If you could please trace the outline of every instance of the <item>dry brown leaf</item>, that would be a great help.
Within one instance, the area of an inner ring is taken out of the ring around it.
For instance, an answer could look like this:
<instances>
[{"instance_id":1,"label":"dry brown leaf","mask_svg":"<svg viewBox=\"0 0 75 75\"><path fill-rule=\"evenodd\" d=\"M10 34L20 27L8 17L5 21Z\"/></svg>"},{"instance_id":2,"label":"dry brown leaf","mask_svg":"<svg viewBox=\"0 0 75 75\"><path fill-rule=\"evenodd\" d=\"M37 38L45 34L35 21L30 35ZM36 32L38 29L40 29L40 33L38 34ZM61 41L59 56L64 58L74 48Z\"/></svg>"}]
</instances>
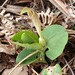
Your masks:
<instances>
[{"instance_id":1,"label":"dry brown leaf","mask_svg":"<svg viewBox=\"0 0 75 75\"><path fill-rule=\"evenodd\" d=\"M28 2L32 2L32 0L17 0L16 4L17 3L23 3Z\"/></svg>"},{"instance_id":2,"label":"dry brown leaf","mask_svg":"<svg viewBox=\"0 0 75 75\"><path fill-rule=\"evenodd\" d=\"M10 75L28 75L28 70L27 66L23 67L24 66L20 66L16 68L14 72L13 70L13 73ZM8 69L4 70L4 71L2 75L8 75L8 74L11 70L12 69Z\"/></svg>"},{"instance_id":3,"label":"dry brown leaf","mask_svg":"<svg viewBox=\"0 0 75 75\"><path fill-rule=\"evenodd\" d=\"M18 13L25 7L13 5L7 5L7 9L10 11L14 12L15 10L15 13Z\"/></svg>"},{"instance_id":4,"label":"dry brown leaf","mask_svg":"<svg viewBox=\"0 0 75 75\"><path fill-rule=\"evenodd\" d=\"M68 17L71 18L75 18L75 14L74 16L73 12L71 8L67 8L68 5L65 4L61 1L63 0L48 0L53 4L63 13Z\"/></svg>"},{"instance_id":5,"label":"dry brown leaf","mask_svg":"<svg viewBox=\"0 0 75 75\"><path fill-rule=\"evenodd\" d=\"M6 45L0 44L0 52L3 52L7 54L14 55L15 53L15 49L16 51L15 46L16 45L11 44L13 45Z\"/></svg>"}]
</instances>

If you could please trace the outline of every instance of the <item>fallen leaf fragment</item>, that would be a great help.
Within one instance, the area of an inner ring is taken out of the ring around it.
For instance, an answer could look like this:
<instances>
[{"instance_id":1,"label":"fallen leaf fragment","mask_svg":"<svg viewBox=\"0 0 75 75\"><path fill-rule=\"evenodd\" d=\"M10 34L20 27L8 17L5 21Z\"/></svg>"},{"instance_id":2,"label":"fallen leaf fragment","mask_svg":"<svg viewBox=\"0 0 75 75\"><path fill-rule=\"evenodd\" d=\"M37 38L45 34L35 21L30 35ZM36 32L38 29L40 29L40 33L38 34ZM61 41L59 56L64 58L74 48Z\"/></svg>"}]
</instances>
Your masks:
<instances>
[{"instance_id":1,"label":"fallen leaf fragment","mask_svg":"<svg viewBox=\"0 0 75 75\"><path fill-rule=\"evenodd\" d=\"M20 66L16 68L14 72L13 70L13 73L10 75L28 75L28 70L27 66L23 67L25 66ZM8 74L11 70L12 69L8 69L4 70L4 71L2 75L8 75Z\"/></svg>"},{"instance_id":2,"label":"fallen leaf fragment","mask_svg":"<svg viewBox=\"0 0 75 75\"><path fill-rule=\"evenodd\" d=\"M25 3L32 2L32 0L17 0L15 4L20 3Z\"/></svg>"},{"instance_id":3,"label":"fallen leaf fragment","mask_svg":"<svg viewBox=\"0 0 75 75\"><path fill-rule=\"evenodd\" d=\"M0 44L0 52L3 52L7 54L14 55L15 53L15 49L16 51L15 46L16 45L11 44L13 45L6 45Z\"/></svg>"}]
</instances>

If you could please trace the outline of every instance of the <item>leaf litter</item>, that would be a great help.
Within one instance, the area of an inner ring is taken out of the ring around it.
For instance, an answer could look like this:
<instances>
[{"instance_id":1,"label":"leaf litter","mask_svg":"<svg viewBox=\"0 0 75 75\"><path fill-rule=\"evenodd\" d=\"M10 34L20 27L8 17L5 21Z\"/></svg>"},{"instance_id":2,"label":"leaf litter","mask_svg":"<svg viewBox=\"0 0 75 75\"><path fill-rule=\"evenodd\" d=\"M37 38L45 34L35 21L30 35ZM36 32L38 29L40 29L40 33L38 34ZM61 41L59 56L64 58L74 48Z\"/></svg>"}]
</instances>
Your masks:
<instances>
[{"instance_id":1,"label":"leaf litter","mask_svg":"<svg viewBox=\"0 0 75 75\"><path fill-rule=\"evenodd\" d=\"M74 24L75 26L75 19L73 18L71 19L67 17L62 13L61 14L61 9L60 11L53 5L49 2L50 0L49 1L41 0L43 1L44 9L45 9L44 12L40 1L40 0L36 1L38 0L21 0L15 1L17 0L11 1L11 0L6 3L5 2L4 8L0 8L1 9L0 12L0 56L1 62L0 60L0 65L3 65L1 70L0 69L0 73L2 73L2 75L6 75L7 72L6 71L9 67L10 69L8 71L14 66L16 65L15 60L16 55L21 51L21 48L17 49L16 50L15 44L14 46L11 42L11 39L12 35L19 31L23 29L30 29L35 32L36 32L36 31L29 17L26 15L23 17L18 14L18 12L20 12L21 9L19 8L16 10L20 10L17 12L18 11L13 11L16 7L16 6L19 7L23 7L28 6L36 10L41 22L41 25L42 29L49 24L49 25L54 24L60 24L66 28L70 34L69 35L69 40L64 52L56 61L50 61L48 58L47 60L49 64L44 65L48 67L48 65L55 65L58 61L62 67L63 71L63 75L73 75L73 74L75 71L75 40L74 42L75 38L75 34L74 29L71 29L75 27ZM40 63L38 63L35 67L39 69L40 67L40 72L38 72L38 70L35 69L33 64L31 64L31 65L33 69L33 71L30 66L30 69L27 69L26 67L25 71L28 70L26 71L30 72L30 75L31 75L32 71L35 75L37 75L36 72L35 72L36 70L38 74L39 73L40 73L42 69L41 66L43 63L38 67L36 66ZM73 0L73 6L71 6L71 2L68 2L68 0L64 0L65 4L68 4L68 9L70 6L73 11L75 5L75 1ZM22 69L22 66L19 70L20 70L19 73ZM15 4L15 8L13 7L14 5ZM10 5L10 8L7 6ZM13 9L12 12L10 9ZM71 9L70 12L72 12ZM56 0L52 0L54 1ZM10 61L9 59L10 57ZM65 61L64 59L65 57ZM73 71L73 73L71 72ZM15 75L14 73L13 75Z\"/></svg>"}]
</instances>

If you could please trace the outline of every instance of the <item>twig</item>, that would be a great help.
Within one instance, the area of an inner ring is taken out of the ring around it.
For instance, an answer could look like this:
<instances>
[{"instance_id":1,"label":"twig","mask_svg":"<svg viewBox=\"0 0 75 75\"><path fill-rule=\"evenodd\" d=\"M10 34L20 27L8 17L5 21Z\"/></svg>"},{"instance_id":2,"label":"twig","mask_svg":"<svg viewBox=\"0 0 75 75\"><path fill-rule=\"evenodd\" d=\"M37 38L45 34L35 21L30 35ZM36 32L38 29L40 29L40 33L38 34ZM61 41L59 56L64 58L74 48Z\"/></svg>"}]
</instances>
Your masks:
<instances>
[{"instance_id":1,"label":"twig","mask_svg":"<svg viewBox=\"0 0 75 75\"><path fill-rule=\"evenodd\" d=\"M38 74L32 67L31 70L37 75L41 75L39 74Z\"/></svg>"},{"instance_id":2,"label":"twig","mask_svg":"<svg viewBox=\"0 0 75 75\"><path fill-rule=\"evenodd\" d=\"M73 58L67 63L69 64L75 59ZM66 69L64 68L68 66L67 64L62 68L62 70Z\"/></svg>"},{"instance_id":3,"label":"twig","mask_svg":"<svg viewBox=\"0 0 75 75\"><path fill-rule=\"evenodd\" d=\"M72 11L74 14L74 8L73 7L72 0L69 0L70 3L72 7Z\"/></svg>"},{"instance_id":4,"label":"twig","mask_svg":"<svg viewBox=\"0 0 75 75\"><path fill-rule=\"evenodd\" d=\"M30 57L40 51L38 50L36 50L36 51L30 54L21 60L14 68L10 71L8 75L11 75L14 70L23 62Z\"/></svg>"},{"instance_id":5,"label":"twig","mask_svg":"<svg viewBox=\"0 0 75 75\"><path fill-rule=\"evenodd\" d=\"M7 9L11 11L15 11L15 13L17 13L21 12L21 10L25 7L23 6L12 5L7 5Z\"/></svg>"},{"instance_id":6,"label":"twig","mask_svg":"<svg viewBox=\"0 0 75 75\"><path fill-rule=\"evenodd\" d=\"M48 0L54 5L62 12L68 17L70 17L70 14L67 9L65 4L60 0Z\"/></svg>"},{"instance_id":7,"label":"twig","mask_svg":"<svg viewBox=\"0 0 75 75\"><path fill-rule=\"evenodd\" d=\"M54 19L54 17L52 17L50 21L49 25L51 25Z\"/></svg>"},{"instance_id":8,"label":"twig","mask_svg":"<svg viewBox=\"0 0 75 75\"><path fill-rule=\"evenodd\" d=\"M26 16L22 15L18 14L20 13L16 13L5 8L0 6L0 9L2 9L6 11L8 11L17 15L18 15L23 18ZM1 15L0 14L0 18L4 18L14 23L18 23L20 26L21 24L13 20L11 20L8 18ZM26 17L29 19L27 16Z\"/></svg>"},{"instance_id":9,"label":"twig","mask_svg":"<svg viewBox=\"0 0 75 75\"><path fill-rule=\"evenodd\" d=\"M68 63L64 57L64 59L65 61L70 70L72 74L73 75L74 75L74 73L71 68L69 64Z\"/></svg>"},{"instance_id":10,"label":"twig","mask_svg":"<svg viewBox=\"0 0 75 75\"><path fill-rule=\"evenodd\" d=\"M67 29L68 34L70 35L74 35L75 33L75 31L70 29Z\"/></svg>"},{"instance_id":11,"label":"twig","mask_svg":"<svg viewBox=\"0 0 75 75\"><path fill-rule=\"evenodd\" d=\"M10 12L19 16L23 18L25 18L25 17L29 19L28 16L22 15L18 13L14 12L16 11L11 11L8 9L0 6L0 9L2 9L6 11ZM1 14L0 16L1 18ZM4 17L3 15L2 17ZM6 18L6 17L5 16L5 18ZM9 18L9 20L10 20L10 19ZM12 20L11 19L11 21L12 21Z\"/></svg>"},{"instance_id":12,"label":"twig","mask_svg":"<svg viewBox=\"0 0 75 75\"><path fill-rule=\"evenodd\" d=\"M1 6L0 5L0 9L5 9L3 10L8 11L14 14L21 16L22 16L24 15L19 15L21 14L14 12L16 11L11 11L6 8L5 8Z\"/></svg>"},{"instance_id":13,"label":"twig","mask_svg":"<svg viewBox=\"0 0 75 75\"><path fill-rule=\"evenodd\" d=\"M43 11L45 12L45 10L44 5L42 0L40 0L41 2Z\"/></svg>"},{"instance_id":14,"label":"twig","mask_svg":"<svg viewBox=\"0 0 75 75\"><path fill-rule=\"evenodd\" d=\"M3 7L8 1L9 0L5 0L5 1L2 5L1 7Z\"/></svg>"},{"instance_id":15,"label":"twig","mask_svg":"<svg viewBox=\"0 0 75 75\"><path fill-rule=\"evenodd\" d=\"M39 74L38 74L32 67L31 70L37 75L41 75ZM29 65L28 66L29 68Z\"/></svg>"}]
</instances>

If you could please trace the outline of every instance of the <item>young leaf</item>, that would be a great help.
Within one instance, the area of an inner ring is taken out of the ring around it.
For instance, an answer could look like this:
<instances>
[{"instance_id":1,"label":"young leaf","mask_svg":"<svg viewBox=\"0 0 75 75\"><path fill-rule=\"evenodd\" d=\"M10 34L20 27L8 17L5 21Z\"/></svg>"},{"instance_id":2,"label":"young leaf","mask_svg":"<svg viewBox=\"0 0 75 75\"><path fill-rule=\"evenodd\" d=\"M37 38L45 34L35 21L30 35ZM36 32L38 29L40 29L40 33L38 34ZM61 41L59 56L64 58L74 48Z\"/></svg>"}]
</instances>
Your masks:
<instances>
[{"instance_id":1,"label":"young leaf","mask_svg":"<svg viewBox=\"0 0 75 75\"><path fill-rule=\"evenodd\" d=\"M36 50L29 49L25 49L21 51L18 55L16 59L17 64L19 62L24 58L35 51ZM21 64L23 64L27 65L32 63L38 61L40 57L40 52L39 52L35 54L30 57Z\"/></svg>"},{"instance_id":2,"label":"young leaf","mask_svg":"<svg viewBox=\"0 0 75 75\"><path fill-rule=\"evenodd\" d=\"M30 43L28 44L34 43L38 43L39 41L37 34L36 34L33 32L29 30L24 30L26 31L22 34L21 39L23 43Z\"/></svg>"},{"instance_id":3,"label":"young leaf","mask_svg":"<svg viewBox=\"0 0 75 75\"><path fill-rule=\"evenodd\" d=\"M57 25L51 25L53 26L49 26L43 30L42 34L44 38L46 41L47 46L48 50L47 52L46 50L46 53L47 57L51 59L52 60L56 59L60 54L61 56L61 54L63 51L66 44L68 40L68 34L66 30L63 26Z\"/></svg>"},{"instance_id":4,"label":"young leaf","mask_svg":"<svg viewBox=\"0 0 75 75\"><path fill-rule=\"evenodd\" d=\"M21 42L22 42L21 39L22 34L26 31L21 31L19 32L18 32L14 35L13 36L11 39L14 41Z\"/></svg>"},{"instance_id":5,"label":"young leaf","mask_svg":"<svg viewBox=\"0 0 75 75\"><path fill-rule=\"evenodd\" d=\"M21 31L17 33L14 35L13 34L12 40L17 42L28 43L38 43L39 41L37 34L36 34L33 32L29 30L23 30L25 31Z\"/></svg>"}]
</instances>

